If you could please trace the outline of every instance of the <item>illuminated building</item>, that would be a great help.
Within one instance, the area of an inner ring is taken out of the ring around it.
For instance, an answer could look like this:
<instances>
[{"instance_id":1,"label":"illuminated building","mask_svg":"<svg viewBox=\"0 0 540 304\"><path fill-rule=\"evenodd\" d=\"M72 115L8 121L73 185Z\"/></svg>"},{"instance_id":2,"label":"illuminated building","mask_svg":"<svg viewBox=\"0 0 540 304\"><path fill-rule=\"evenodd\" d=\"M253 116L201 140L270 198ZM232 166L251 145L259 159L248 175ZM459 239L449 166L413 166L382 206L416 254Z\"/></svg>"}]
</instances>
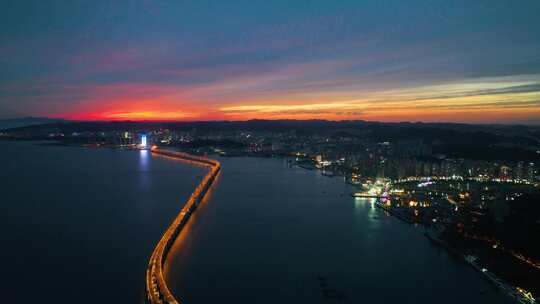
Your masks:
<instances>
[{"instance_id":1,"label":"illuminated building","mask_svg":"<svg viewBox=\"0 0 540 304\"><path fill-rule=\"evenodd\" d=\"M141 137L141 141L140 145L142 148L146 148L147 146L147 138L146 134L143 134Z\"/></svg>"}]
</instances>

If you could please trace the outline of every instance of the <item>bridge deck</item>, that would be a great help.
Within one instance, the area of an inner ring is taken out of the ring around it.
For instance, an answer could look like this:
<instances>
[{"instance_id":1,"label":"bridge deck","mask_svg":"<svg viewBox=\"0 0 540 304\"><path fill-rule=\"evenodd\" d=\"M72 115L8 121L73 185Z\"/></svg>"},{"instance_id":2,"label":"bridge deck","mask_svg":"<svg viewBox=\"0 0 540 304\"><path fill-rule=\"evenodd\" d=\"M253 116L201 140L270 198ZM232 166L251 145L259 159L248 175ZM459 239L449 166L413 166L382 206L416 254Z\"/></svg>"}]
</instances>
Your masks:
<instances>
[{"instance_id":1,"label":"bridge deck","mask_svg":"<svg viewBox=\"0 0 540 304\"><path fill-rule=\"evenodd\" d=\"M209 167L209 171L195 189L177 216L166 230L156 246L151 256L146 273L146 292L148 302L152 304L167 303L179 303L169 289L165 281L163 273L163 266L168 253L176 238L198 205L202 200L212 185L221 168L221 164L218 161L185 153L173 151L164 150L157 148L151 148L152 153L158 154L199 165L203 165Z\"/></svg>"}]
</instances>

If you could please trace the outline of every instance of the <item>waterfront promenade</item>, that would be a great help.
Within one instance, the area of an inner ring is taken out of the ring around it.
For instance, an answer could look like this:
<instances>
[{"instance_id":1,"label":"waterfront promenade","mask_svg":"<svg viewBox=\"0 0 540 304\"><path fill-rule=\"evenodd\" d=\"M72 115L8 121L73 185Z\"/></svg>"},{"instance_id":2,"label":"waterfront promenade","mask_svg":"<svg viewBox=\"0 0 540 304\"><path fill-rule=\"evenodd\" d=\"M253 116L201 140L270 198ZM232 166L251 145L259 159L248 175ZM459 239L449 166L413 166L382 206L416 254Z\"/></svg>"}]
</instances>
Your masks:
<instances>
[{"instance_id":1,"label":"waterfront promenade","mask_svg":"<svg viewBox=\"0 0 540 304\"><path fill-rule=\"evenodd\" d=\"M167 150L163 150L153 146L152 153L181 160L196 165L202 165L210 169L195 189L179 213L164 233L154 249L149 261L146 273L146 289L147 301L152 304L161 303L179 303L168 287L165 281L163 266L169 251L176 238L208 191L212 187L213 183L221 168L221 164L218 161L185 153Z\"/></svg>"}]
</instances>

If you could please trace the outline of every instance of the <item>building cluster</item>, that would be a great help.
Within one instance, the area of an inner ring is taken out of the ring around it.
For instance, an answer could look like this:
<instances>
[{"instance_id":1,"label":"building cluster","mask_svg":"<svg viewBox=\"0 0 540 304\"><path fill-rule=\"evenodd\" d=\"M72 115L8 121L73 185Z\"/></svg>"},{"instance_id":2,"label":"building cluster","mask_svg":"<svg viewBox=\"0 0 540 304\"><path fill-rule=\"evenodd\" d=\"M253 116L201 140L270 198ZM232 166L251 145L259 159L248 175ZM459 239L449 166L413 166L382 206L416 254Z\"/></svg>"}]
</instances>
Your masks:
<instances>
[{"instance_id":1,"label":"building cluster","mask_svg":"<svg viewBox=\"0 0 540 304\"><path fill-rule=\"evenodd\" d=\"M341 176L347 182L356 186L358 192L352 194L359 200L366 198L377 200L377 206L407 222L446 227L449 243L453 238L456 247L473 238L487 242L491 246L505 244L513 250L510 255L517 256L540 269L540 246L530 244L526 238L522 243L515 242L516 236L540 227L539 211L529 211L539 198L540 175L539 162L533 157L524 158L503 156L498 160L482 157L464 158L454 157L438 140L427 141L409 136L392 140L381 140L381 136L375 137L358 129L354 133L337 131L327 132L322 128L315 130L277 128L252 128L248 130L237 128L212 129L198 128L171 129L163 128L112 129L108 131L61 132L44 128L31 133L0 133L0 137L31 139L53 139L65 144L119 148L146 148L154 145L165 146L198 155L217 154L223 157L246 156L266 157L279 156L289 157L289 164L318 171L327 176ZM460 250L468 252L472 248L483 254L478 244L464 246ZM527 148L540 155L538 141ZM485 253L486 260L491 258L491 253ZM538 247L538 255L532 250L534 246Z\"/></svg>"},{"instance_id":2,"label":"building cluster","mask_svg":"<svg viewBox=\"0 0 540 304\"><path fill-rule=\"evenodd\" d=\"M420 139L402 139L391 141L377 141L370 137L359 134L352 135L345 132L334 132L328 135L324 132L306 132L294 129L285 129L277 131L261 130L210 130L198 129L174 130L163 128L157 128L148 130L117 130L94 132L89 131L65 133L40 130L44 134L37 134L52 139L58 139L65 143L69 143L117 147L133 147L141 144L143 134L147 139L147 145L161 145L172 146L197 154L218 153L224 156L271 156L276 155L295 156L300 166L321 169L327 174L359 178L384 178L392 180L425 177L441 178L460 177L468 179L505 181L519 183L537 183L539 179L539 169L538 162L524 161L495 161L452 158L440 152L433 152L433 142L427 143Z\"/></svg>"}]
</instances>

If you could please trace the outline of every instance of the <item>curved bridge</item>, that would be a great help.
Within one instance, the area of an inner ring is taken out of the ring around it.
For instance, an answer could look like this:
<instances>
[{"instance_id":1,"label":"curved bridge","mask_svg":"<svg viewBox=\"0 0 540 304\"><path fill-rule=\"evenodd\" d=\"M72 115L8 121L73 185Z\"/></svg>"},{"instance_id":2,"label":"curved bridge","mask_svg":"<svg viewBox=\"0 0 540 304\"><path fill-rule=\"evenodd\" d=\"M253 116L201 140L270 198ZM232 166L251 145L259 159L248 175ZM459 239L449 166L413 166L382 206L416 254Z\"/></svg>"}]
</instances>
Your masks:
<instances>
[{"instance_id":1,"label":"curved bridge","mask_svg":"<svg viewBox=\"0 0 540 304\"><path fill-rule=\"evenodd\" d=\"M191 195L180 212L162 236L155 248L151 256L146 273L146 292L148 302L152 304L171 303L180 303L175 298L167 286L163 274L163 266L168 253L174 242L174 241L212 185L221 168L221 164L218 161L185 153L158 149L154 147L151 151L154 153L209 167L209 171Z\"/></svg>"}]
</instances>

